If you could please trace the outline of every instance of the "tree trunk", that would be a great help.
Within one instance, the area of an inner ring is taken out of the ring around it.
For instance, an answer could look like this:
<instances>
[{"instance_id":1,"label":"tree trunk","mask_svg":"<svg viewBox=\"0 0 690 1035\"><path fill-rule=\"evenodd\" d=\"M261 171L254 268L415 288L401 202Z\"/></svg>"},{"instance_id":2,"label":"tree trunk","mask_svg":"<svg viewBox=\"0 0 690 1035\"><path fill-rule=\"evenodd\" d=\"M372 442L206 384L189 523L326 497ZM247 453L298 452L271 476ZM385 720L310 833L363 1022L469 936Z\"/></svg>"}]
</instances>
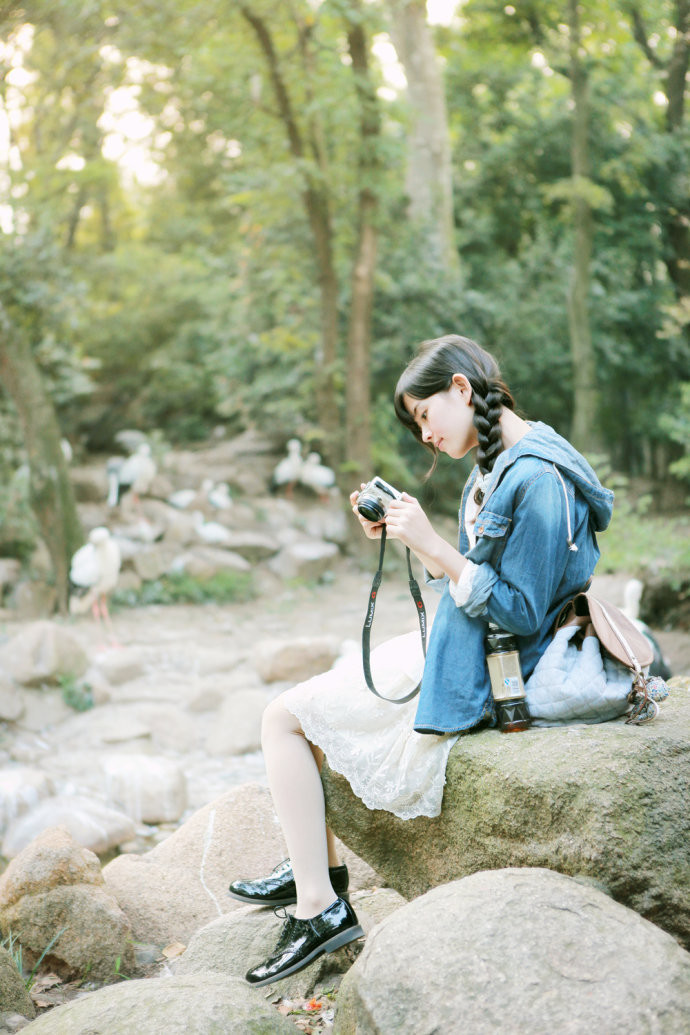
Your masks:
<instances>
[{"instance_id":1,"label":"tree trunk","mask_svg":"<svg viewBox=\"0 0 690 1035\"><path fill-rule=\"evenodd\" d=\"M672 166L669 171L670 182L676 185L673 208L666 213L665 225L667 238L670 246L667 266L679 301L690 297L690 202L687 189L688 175L688 157L686 149L680 147L677 152L672 152ZM685 95L690 57L690 0L676 0L676 34L672 54L668 66L665 88L668 104L666 115L666 126L669 133L680 135L684 119Z\"/></svg>"},{"instance_id":2,"label":"tree trunk","mask_svg":"<svg viewBox=\"0 0 690 1035\"><path fill-rule=\"evenodd\" d=\"M315 390L317 417L323 436L323 451L328 461L337 464L342 454L340 415L335 384L337 349L338 307L338 288L333 253L333 232L328 189L306 170L302 199L314 243L315 259L320 296L321 324L321 346L315 358ZM302 161L305 155L305 144L271 34L264 20L248 6L240 6L241 13L254 32L267 64L280 119L285 130L290 151L295 158ZM308 41L304 35L300 34L303 58Z\"/></svg>"},{"instance_id":3,"label":"tree trunk","mask_svg":"<svg viewBox=\"0 0 690 1035\"><path fill-rule=\"evenodd\" d=\"M40 373L27 342L15 331L4 309L0 305L0 373L3 385L14 402L20 422L30 470L30 501L52 561L56 585L58 607L61 613L67 613L70 559L75 551L85 541L76 508L74 494L60 445L60 432L52 403L43 385Z\"/></svg>"},{"instance_id":4,"label":"tree trunk","mask_svg":"<svg viewBox=\"0 0 690 1035\"><path fill-rule=\"evenodd\" d=\"M389 0L391 36L399 59L405 71L411 121L407 137L408 146L406 180L409 219L418 224L421 232L426 234L425 247L429 256L451 269L459 269L459 262L454 233L451 151L442 72L427 19L425 0Z\"/></svg>"},{"instance_id":5,"label":"tree trunk","mask_svg":"<svg viewBox=\"0 0 690 1035\"><path fill-rule=\"evenodd\" d=\"M371 477L371 402L370 379L371 321L378 238L375 220L378 204L375 187L379 164L380 113L375 88L369 76L367 42L361 18L348 23L348 41L360 112L360 132L358 220L358 238L352 273L352 290L347 345L346 412L346 456L349 478L354 485Z\"/></svg>"},{"instance_id":6,"label":"tree trunk","mask_svg":"<svg viewBox=\"0 0 690 1035\"><path fill-rule=\"evenodd\" d=\"M569 48L571 92L573 103L573 117L571 143L572 174L574 189L573 209L574 229L574 261L568 295L568 316L574 387L574 410L571 436L574 446L586 452L601 451L602 443L599 425L599 396L589 314L590 271L593 243L593 216L591 207L586 195L586 188L590 175L588 136L589 122L588 75L581 54L580 13L578 0L569 0Z\"/></svg>"}]
</instances>

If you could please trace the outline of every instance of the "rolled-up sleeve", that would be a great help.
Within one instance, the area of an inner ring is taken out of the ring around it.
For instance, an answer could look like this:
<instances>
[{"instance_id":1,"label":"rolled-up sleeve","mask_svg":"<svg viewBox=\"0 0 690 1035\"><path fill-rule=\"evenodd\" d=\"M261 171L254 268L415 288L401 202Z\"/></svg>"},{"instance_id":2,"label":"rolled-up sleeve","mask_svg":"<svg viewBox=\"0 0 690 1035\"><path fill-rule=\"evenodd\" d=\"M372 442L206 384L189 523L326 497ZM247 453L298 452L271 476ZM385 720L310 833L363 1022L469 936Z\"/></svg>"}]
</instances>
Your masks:
<instances>
[{"instance_id":1,"label":"rolled-up sleeve","mask_svg":"<svg viewBox=\"0 0 690 1035\"><path fill-rule=\"evenodd\" d=\"M562 577L568 560L568 545L565 498L555 472L546 470L538 473L523 488L521 498L515 507L511 524L505 533L505 544L496 566L486 561L477 565L469 596L462 607L470 617L487 617L502 627L519 635L530 635L541 627Z\"/></svg>"}]
</instances>

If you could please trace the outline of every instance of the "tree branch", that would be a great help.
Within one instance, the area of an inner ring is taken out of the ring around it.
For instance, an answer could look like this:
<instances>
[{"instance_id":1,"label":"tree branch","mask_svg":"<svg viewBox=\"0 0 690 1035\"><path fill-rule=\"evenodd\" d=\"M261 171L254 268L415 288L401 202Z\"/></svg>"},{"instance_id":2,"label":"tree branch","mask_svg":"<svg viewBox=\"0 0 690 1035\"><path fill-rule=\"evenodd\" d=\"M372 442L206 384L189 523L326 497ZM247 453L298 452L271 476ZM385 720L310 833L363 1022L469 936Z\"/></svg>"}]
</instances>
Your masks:
<instances>
[{"instance_id":1,"label":"tree branch","mask_svg":"<svg viewBox=\"0 0 690 1035\"><path fill-rule=\"evenodd\" d=\"M661 60L650 44L646 27L640 11L636 6L632 5L628 8L632 23L633 36L647 58L653 66L663 70L666 66Z\"/></svg>"},{"instance_id":2,"label":"tree branch","mask_svg":"<svg viewBox=\"0 0 690 1035\"><path fill-rule=\"evenodd\" d=\"M271 35L263 19L254 14L250 8L240 5L240 11L242 15L252 28L266 59L278 106L281 119L285 125L292 154L300 159L305 151L301 135L281 70L278 58Z\"/></svg>"}]
</instances>

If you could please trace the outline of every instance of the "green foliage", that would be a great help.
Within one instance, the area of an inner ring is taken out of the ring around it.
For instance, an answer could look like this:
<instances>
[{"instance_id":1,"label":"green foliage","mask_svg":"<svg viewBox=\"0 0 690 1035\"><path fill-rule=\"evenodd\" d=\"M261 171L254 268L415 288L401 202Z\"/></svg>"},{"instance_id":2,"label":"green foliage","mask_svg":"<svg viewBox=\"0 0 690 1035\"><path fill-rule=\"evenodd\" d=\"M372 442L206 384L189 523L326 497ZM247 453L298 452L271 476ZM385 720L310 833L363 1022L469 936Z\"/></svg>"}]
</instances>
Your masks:
<instances>
[{"instance_id":1,"label":"green foliage","mask_svg":"<svg viewBox=\"0 0 690 1035\"><path fill-rule=\"evenodd\" d=\"M681 458L673 462L669 469L674 476L684 480L690 480L690 381L680 385L680 400L676 407L670 412L661 415L659 419L659 425L668 435L671 440L677 443L682 447L684 454Z\"/></svg>"},{"instance_id":2,"label":"green foliage","mask_svg":"<svg viewBox=\"0 0 690 1035\"><path fill-rule=\"evenodd\" d=\"M77 712L83 712L89 710L94 706L93 689L89 684L78 679L73 674L64 674L58 677L58 685L60 688L63 701Z\"/></svg>"},{"instance_id":3,"label":"green foliage","mask_svg":"<svg viewBox=\"0 0 690 1035\"><path fill-rule=\"evenodd\" d=\"M319 268L302 198L308 185L324 188L334 230L334 260L339 280L339 353L335 373L341 394L350 372L343 368L351 258L358 225L358 109L346 52L342 4L257 0L247 8L267 19L306 147L298 157L287 145L264 55L239 5L218 5L217 0L166 0L141 6L126 0L59 0L8 6L0 14L2 97L23 113L12 129L13 162L2 169L14 213L14 234L0 236L0 300L29 338L57 408L63 433L93 449L110 449L114 433L124 425L158 430L173 444L199 440L220 422L232 433L255 426L283 441L296 433L319 448L314 379L320 345ZM606 438L616 468L629 474L645 470L653 443L668 438L687 451L686 400L678 411L677 385L690 380L690 350L686 299L677 299L666 268L668 215L687 206L688 126L666 133L663 110L651 100L664 81L635 44L626 13L609 4L581 8L590 90L591 178L573 182L566 33L560 4L506 5L498 0L466 0L461 25L436 30L445 68L455 176L455 218L461 277L433 266L405 216L404 156L407 114L404 99L383 102L384 130L376 151L381 170L378 268L372 319L373 467L396 484L416 487L424 498L455 501L462 476L443 459L430 483L423 482L429 456L394 420L390 401L395 381L417 342L451 331L471 335L498 354L521 411L568 434L572 409L572 380L566 301L573 257L568 219L573 196L585 196L596 213L590 310ZM0 405L0 551L25 558L34 540L30 514L12 479L24 459L11 410ZM112 125L109 107L120 88L127 103L151 120L142 144L159 167L156 183L144 184L103 155L124 127ZM656 38L655 54L666 62L673 46L671 2L641 5ZM387 7L376 2L362 7L370 32L386 30ZM22 48L23 77L10 67ZM687 478L687 455L673 469Z\"/></svg>"},{"instance_id":4,"label":"green foliage","mask_svg":"<svg viewBox=\"0 0 690 1035\"><path fill-rule=\"evenodd\" d=\"M182 573L165 576L159 579L144 582L139 590L120 590L113 594L112 603L114 608L160 605L222 603L242 602L252 599L254 592L251 573L228 571L219 572L207 578L196 578Z\"/></svg>"}]
</instances>

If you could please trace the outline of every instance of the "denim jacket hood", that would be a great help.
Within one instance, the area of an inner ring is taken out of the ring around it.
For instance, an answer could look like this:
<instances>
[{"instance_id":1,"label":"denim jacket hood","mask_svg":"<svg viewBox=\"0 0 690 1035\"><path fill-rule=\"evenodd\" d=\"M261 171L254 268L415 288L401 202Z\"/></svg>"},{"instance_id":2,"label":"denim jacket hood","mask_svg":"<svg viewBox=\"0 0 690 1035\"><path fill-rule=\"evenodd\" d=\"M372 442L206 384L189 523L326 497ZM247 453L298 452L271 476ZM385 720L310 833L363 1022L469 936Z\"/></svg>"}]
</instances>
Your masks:
<instances>
[{"instance_id":1,"label":"denim jacket hood","mask_svg":"<svg viewBox=\"0 0 690 1035\"><path fill-rule=\"evenodd\" d=\"M521 456L533 456L555 465L567 476L589 505L595 531L604 531L610 523L614 496L613 492L603 487L590 464L570 443L549 426L541 422L530 422L531 430L516 445L500 454L491 473L490 486L482 505L482 509L487 506L490 497L506 470ZM468 485L472 484L477 471L476 466L468 480Z\"/></svg>"},{"instance_id":2,"label":"denim jacket hood","mask_svg":"<svg viewBox=\"0 0 690 1035\"><path fill-rule=\"evenodd\" d=\"M468 600L458 608L449 591L447 577L430 582L442 595L432 628L415 724L418 732L458 732L494 718L484 643L489 620L517 636L524 678L528 678L550 641L556 616L563 604L588 583L599 556L595 533L609 526L614 494L602 486L590 465L569 443L545 423L533 423L528 433L509 449L500 454L486 482L485 496L475 523L476 543L471 549L464 526L464 514L478 469L471 472L462 495L458 548L476 567Z\"/></svg>"}]
</instances>

